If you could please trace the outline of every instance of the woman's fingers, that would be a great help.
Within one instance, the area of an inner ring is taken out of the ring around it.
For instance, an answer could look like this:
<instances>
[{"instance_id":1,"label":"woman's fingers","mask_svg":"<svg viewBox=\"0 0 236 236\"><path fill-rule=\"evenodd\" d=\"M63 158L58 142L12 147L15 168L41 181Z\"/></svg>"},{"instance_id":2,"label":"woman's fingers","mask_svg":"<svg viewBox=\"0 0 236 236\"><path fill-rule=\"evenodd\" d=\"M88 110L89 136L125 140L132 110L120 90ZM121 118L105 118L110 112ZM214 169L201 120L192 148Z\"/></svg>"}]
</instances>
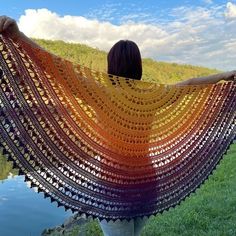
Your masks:
<instances>
[{"instance_id":1,"label":"woman's fingers","mask_svg":"<svg viewBox=\"0 0 236 236\"><path fill-rule=\"evenodd\" d=\"M6 16L0 16L0 34L3 30L3 26L6 20Z\"/></svg>"},{"instance_id":2,"label":"woman's fingers","mask_svg":"<svg viewBox=\"0 0 236 236\"><path fill-rule=\"evenodd\" d=\"M2 30L5 31L12 25L16 24L16 23L13 19L7 18L3 25L3 26Z\"/></svg>"},{"instance_id":3,"label":"woman's fingers","mask_svg":"<svg viewBox=\"0 0 236 236\"><path fill-rule=\"evenodd\" d=\"M10 18L6 16L0 16L0 33L1 33L5 30L4 27L5 23L6 23L12 18Z\"/></svg>"},{"instance_id":4,"label":"woman's fingers","mask_svg":"<svg viewBox=\"0 0 236 236\"><path fill-rule=\"evenodd\" d=\"M236 70L234 70L233 73L233 80L236 81Z\"/></svg>"},{"instance_id":5,"label":"woman's fingers","mask_svg":"<svg viewBox=\"0 0 236 236\"><path fill-rule=\"evenodd\" d=\"M225 72L224 75L225 73L225 78L224 79L228 81L235 80L236 78L236 70L232 70L234 71Z\"/></svg>"},{"instance_id":6,"label":"woman's fingers","mask_svg":"<svg viewBox=\"0 0 236 236\"><path fill-rule=\"evenodd\" d=\"M17 24L15 20L9 17L5 16L0 16L0 34L6 33L13 38L13 37L17 37L17 36L19 33L19 29Z\"/></svg>"},{"instance_id":7,"label":"woman's fingers","mask_svg":"<svg viewBox=\"0 0 236 236\"><path fill-rule=\"evenodd\" d=\"M231 71L231 79L233 79L234 80L236 76L236 70L232 70L234 71Z\"/></svg>"},{"instance_id":8,"label":"woman's fingers","mask_svg":"<svg viewBox=\"0 0 236 236\"><path fill-rule=\"evenodd\" d=\"M229 80L236 80L236 70L235 70L231 71L231 72Z\"/></svg>"}]
</instances>

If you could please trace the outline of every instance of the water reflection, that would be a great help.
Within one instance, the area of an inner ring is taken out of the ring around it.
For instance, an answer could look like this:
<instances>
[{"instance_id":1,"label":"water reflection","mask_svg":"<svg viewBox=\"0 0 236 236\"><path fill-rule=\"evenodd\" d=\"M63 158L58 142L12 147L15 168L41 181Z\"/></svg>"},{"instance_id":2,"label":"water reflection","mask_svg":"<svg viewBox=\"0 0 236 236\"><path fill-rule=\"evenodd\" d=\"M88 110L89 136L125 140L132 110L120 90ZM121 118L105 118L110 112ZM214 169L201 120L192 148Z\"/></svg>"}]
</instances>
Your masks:
<instances>
[{"instance_id":1,"label":"water reflection","mask_svg":"<svg viewBox=\"0 0 236 236\"><path fill-rule=\"evenodd\" d=\"M11 163L8 163L4 157L0 156L0 235L7 236L22 236L31 235L35 236L40 235L45 228L49 228L58 225L62 224L66 218L70 217L73 214L69 211L65 212L63 208L57 208L56 202L52 203L50 202L49 198L45 199L43 197L43 193L37 193L28 187L26 182L24 182L24 176L17 176L17 171L13 170Z\"/></svg>"}]
</instances>

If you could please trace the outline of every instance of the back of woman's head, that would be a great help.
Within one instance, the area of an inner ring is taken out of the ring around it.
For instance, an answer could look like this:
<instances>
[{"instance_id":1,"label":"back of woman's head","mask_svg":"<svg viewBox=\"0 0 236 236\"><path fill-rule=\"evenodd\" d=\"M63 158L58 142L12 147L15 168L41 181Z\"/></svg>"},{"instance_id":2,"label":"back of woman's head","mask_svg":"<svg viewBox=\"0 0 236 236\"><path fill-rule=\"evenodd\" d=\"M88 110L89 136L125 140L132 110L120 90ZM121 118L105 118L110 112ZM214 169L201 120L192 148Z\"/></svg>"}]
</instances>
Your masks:
<instances>
[{"instance_id":1,"label":"back of woman's head","mask_svg":"<svg viewBox=\"0 0 236 236\"><path fill-rule=\"evenodd\" d=\"M142 64L141 55L138 46L133 41L127 40L120 40L111 48L109 52L107 57L108 67L108 74L110 74L118 76L140 80L142 76Z\"/></svg>"}]
</instances>

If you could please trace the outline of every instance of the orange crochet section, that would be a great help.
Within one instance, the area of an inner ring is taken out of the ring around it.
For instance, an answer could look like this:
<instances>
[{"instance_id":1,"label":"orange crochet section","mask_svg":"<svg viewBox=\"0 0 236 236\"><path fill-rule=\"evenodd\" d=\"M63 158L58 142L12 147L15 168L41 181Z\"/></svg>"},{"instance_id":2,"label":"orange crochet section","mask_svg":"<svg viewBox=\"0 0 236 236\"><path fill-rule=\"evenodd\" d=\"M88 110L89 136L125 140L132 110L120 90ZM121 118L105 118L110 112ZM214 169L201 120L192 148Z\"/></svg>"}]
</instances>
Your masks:
<instances>
[{"instance_id":1,"label":"orange crochet section","mask_svg":"<svg viewBox=\"0 0 236 236\"><path fill-rule=\"evenodd\" d=\"M212 172L234 140L236 132L236 88L235 81L213 84L179 86L146 82L110 75L77 65L43 50L34 48L22 41L15 42L8 38L0 36L0 68L2 72L0 86L0 144L4 154L20 171L31 184L61 206L90 216L108 220L125 219L154 215L176 205L204 182Z\"/></svg>"}]
</instances>

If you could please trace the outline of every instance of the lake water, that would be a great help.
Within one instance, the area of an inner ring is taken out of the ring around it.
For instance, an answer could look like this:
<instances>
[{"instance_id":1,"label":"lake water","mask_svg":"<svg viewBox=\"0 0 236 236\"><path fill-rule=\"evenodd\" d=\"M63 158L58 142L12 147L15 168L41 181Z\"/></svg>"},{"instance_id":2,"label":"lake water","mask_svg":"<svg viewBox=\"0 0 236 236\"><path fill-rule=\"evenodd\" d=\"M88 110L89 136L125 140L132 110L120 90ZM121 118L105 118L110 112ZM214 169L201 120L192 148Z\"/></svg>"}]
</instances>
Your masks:
<instances>
[{"instance_id":1,"label":"lake water","mask_svg":"<svg viewBox=\"0 0 236 236\"><path fill-rule=\"evenodd\" d=\"M14 177L10 174L8 178L2 181L0 179L0 236L36 236L41 235L42 231L46 228L54 227L63 223L65 219L72 215L72 211L65 211L63 207L58 208L55 202L51 203L49 198L44 199L43 193L36 193L33 189L28 187L26 182L24 182L24 176L14 176Z\"/></svg>"}]
</instances>

